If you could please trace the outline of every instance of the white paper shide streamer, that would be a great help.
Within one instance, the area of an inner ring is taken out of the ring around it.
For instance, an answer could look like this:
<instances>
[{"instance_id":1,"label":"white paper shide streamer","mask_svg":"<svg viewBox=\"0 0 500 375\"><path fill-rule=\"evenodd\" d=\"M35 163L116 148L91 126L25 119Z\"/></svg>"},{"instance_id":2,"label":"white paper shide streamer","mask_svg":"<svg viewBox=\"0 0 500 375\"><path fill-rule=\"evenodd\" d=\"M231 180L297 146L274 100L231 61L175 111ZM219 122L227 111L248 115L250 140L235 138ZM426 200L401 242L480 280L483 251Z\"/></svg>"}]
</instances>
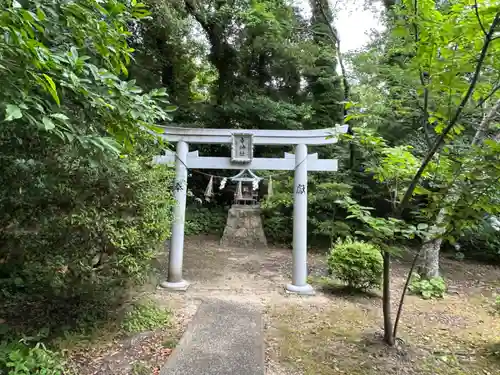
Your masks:
<instances>
[{"instance_id":1,"label":"white paper shide streamer","mask_svg":"<svg viewBox=\"0 0 500 375\"><path fill-rule=\"evenodd\" d=\"M254 179L252 182L252 186L253 190L254 191L258 190L259 186L259 181L258 179Z\"/></svg>"},{"instance_id":2,"label":"white paper shide streamer","mask_svg":"<svg viewBox=\"0 0 500 375\"><path fill-rule=\"evenodd\" d=\"M225 177L221 179L221 183L220 184L219 189L222 190L224 189L227 182L227 178Z\"/></svg>"},{"instance_id":3,"label":"white paper shide streamer","mask_svg":"<svg viewBox=\"0 0 500 375\"><path fill-rule=\"evenodd\" d=\"M211 176L208 184L204 194L207 201L209 201L212 196L213 198L214 193L213 192L213 176Z\"/></svg>"},{"instance_id":4,"label":"white paper shide streamer","mask_svg":"<svg viewBox=\"0 0 500 375\"><path fill-rule=\"evenodd\" d=\"M241 199L243 198L242 191L242 183L240 180L237 185L237 188L235 194L236 199Z\"/></svg>"}]
</instances>

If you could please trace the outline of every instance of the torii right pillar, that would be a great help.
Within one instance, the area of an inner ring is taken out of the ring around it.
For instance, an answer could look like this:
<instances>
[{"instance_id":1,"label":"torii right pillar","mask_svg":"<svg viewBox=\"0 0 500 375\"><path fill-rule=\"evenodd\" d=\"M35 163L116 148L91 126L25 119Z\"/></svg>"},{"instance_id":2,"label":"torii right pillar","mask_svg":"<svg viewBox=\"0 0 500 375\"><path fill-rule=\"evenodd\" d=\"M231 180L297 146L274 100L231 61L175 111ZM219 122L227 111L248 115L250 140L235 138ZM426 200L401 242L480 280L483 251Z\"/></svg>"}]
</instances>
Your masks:
<instances>
[{"instance_id":1,"label":"torii right pillar","mask_svg":"<svg viewBox=\"0 0 500 375\"><path fill-rule=\"evenodd\" d=\"M310 295L315 293L312 286L307 283L307 186L307 146L303 144L296 145L295 156L295 164L294 187L293 193L294 195L294 206L293 215L294 215L293 226L292 283L287 285L286 289L293 293Z\"/></svg>"}]
</instances>

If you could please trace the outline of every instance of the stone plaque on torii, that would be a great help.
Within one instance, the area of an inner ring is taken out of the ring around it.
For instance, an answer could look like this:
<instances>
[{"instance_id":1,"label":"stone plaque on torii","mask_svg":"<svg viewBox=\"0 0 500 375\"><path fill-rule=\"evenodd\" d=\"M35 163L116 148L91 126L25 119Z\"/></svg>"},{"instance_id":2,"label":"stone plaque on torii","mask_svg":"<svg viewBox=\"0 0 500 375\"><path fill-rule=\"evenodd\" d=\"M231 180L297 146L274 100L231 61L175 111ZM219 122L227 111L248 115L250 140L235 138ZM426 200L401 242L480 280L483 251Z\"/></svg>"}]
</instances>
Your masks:
<instances>
[{"instance_id":1,"label":"stone plaque on torii","mask_svg":"<svg viewBox=\"0 0 500 375\"><path fill-rule=\"evenodd\" d=\"M307 154L307 146L332 144L338 141L336 134L347 132L348 126L344 125L333 129L307 130L251 130L162 127L164 131L160 136L170 143L177 143L176 153L167 151L166 155L154 157L154 162L161 164L175 164L174 196L176 201L172 231L168 270L168 279L160 285L170 289L185 290L189 284L182 277L185 214L187 189L187 168L200 169L237 169L266 170L294 170L294 195L293 248L292 256L293 260L292 282L285 287L288 291L303 294L312 294L314 289L307 283L307 171L337 171L338 163L336 159L319 159L317 154ZM295 154L285 153L284 158L253 158L253 145L296 145ZM231 144L231 157L200 157L198 151L189 152L189 143L196 144Z\"/></svg>"}]
</instances>

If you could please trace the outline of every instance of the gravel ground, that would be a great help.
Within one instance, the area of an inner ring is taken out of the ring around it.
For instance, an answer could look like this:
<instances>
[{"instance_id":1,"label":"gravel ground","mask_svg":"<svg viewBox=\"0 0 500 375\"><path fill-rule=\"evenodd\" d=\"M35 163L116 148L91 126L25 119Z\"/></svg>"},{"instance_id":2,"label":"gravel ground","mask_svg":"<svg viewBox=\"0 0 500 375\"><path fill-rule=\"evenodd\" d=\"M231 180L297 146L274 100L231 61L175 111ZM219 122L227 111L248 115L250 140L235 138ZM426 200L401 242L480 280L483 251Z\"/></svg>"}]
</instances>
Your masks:
<instances>
[{"instance_id":1,"label":"gravel ground","mask_svg":"<svg viewBox=\"0 0 500 375\"><path fill-rule=\"evenodd\" d=\"M458 375L500 373L500 369L484 363L484 346L499 340L495 333L500 332L500 321L485 308L488 298L496 294L500 272L492 266L474 265L444 260L443 267L451 292L444 300L424 301L411 295L407 299L400 329L402 339L394 350L381 345L381 299L379 294L367 295L351 295L340 289L325 288L314 282L327 274L324 255L309 253L309 272L317 292L315 296L297 296L286 293L284 286L291 280L292 258L290 249L278 248L256 249L221 249L216 238L198 237L187 239L184 254L184 278L191 283L187 292L175 293L157 289L154 295L158 303L174 311L174 324L168 333L173 337L180 337L202 301L212 299L220 299L251 304L263 311L267 338L266 375L335 374L432 374ZM408 268L406 263L394 262L392 273L393 308L395 310ZM134 347L124 348L120 346L120 355L124 357L123 363L131 363L141 356ZM157 340L149 338L141 341L143 350L158 351ZM116 351L116 346L102 355L103 363ZM149 357L160 362L169 353L164 351L162 357L155 354ZM165 275L166 255L158 259ZM103 375L123 373L102 371ZM478 365L483 367L472 367L463 363ZM130 366L121 366L130 370Z\"/></svg>"}]
</instances>

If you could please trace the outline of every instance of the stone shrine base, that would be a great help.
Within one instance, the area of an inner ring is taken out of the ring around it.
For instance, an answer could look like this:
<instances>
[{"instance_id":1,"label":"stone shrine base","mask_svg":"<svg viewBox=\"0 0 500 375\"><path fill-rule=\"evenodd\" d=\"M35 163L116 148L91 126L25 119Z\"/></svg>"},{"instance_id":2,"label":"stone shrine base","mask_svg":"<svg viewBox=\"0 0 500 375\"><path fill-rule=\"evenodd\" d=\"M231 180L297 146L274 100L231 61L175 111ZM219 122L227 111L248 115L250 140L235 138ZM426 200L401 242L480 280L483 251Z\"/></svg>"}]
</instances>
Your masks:
<instances>
[{"instance_id":1,"label":"stone shrine base","mask_svg":"<svg viewBox=\"0 0 500 375\"><path fill-rule=\"evenodd\" d=\"M267 247L267 241L264 232L261 217L260 215L261 211L259 206L233 205L229 210L225 229L220 242L221 246L230 247L240 247L244 248L251 247L256 248Z\"/></svg>"}]
</instances>

